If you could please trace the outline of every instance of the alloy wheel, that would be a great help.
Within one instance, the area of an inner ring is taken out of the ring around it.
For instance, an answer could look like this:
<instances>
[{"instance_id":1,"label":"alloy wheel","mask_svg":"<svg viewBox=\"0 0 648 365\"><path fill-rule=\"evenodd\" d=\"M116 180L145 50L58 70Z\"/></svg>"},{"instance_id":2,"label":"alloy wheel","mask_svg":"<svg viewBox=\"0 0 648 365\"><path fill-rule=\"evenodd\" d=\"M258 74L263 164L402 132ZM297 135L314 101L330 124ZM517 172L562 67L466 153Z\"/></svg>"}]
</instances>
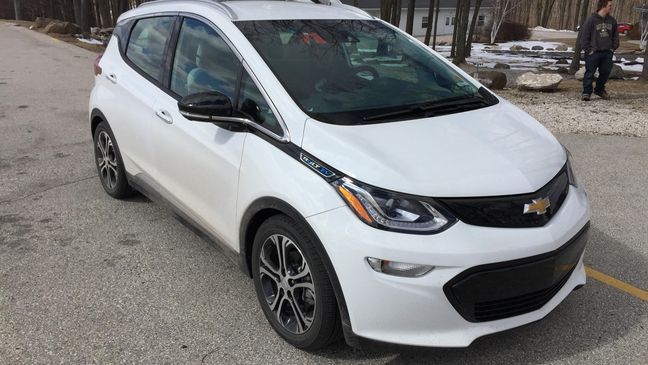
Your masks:
<instances>
[{"instance_id":1,"label":"alloy wheel","mask_svg":"<svg viewBox=\"0 0 648 365\"><path fill-rule=\"evenodd\" d=\"M310 269L304 256L296 244L286 236L279 234L273 234L265 240L260 251L259 264L259 276L262 290L267 304L279 323L288 331L294 334L304 334L311 326L314 319L316 304L316 294Z\"/></svg>"},{"instance_id":2,"label":"alloy wheel","mask_svg":"<svg viewBox=\"0 0 648 365\"><path fill-rule=\"evenodd\" d=\"M113 143L109 135L106 131L102 130L99 134L96 143L96 149L97 151L96 156L101 178L107 187L112 190L116 187L118 180L118 164L117 157Z\"/></svg>"}]
</instances>

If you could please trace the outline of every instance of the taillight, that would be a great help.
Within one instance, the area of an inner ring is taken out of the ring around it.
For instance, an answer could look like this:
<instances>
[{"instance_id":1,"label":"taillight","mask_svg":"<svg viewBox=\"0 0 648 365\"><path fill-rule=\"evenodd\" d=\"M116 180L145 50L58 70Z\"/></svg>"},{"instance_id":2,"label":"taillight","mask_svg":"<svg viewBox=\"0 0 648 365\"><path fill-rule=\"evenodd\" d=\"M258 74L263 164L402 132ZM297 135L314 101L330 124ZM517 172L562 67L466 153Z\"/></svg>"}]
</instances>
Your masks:
<instances>
[{"instance_id":1,"label":"taillight","mask_svg":"<svg viewBox=\"0 0 648 365\"><path fill-rule=\"evenodd\" d=\"M103 53L96 58L93 65L94 67L94 76L101 75L102 71L102 69L99 65L99 63L103 55Z\"/></svg>"}]
</instances>

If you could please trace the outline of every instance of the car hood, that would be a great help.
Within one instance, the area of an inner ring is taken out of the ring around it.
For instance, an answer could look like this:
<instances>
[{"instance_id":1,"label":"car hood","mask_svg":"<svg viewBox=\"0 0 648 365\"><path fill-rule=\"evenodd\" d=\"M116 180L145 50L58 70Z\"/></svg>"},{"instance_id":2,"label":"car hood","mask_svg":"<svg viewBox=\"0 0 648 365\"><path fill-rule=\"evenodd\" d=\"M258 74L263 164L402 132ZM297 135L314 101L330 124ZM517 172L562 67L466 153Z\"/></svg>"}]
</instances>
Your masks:
<instances>
[{"instance_id":1,"label":"car hood","mask_svg":"<svg viewBox=\"0 0 648 365\"><path fill-rule=\"evenodd\" d=\"M566 153L556 138L533 118L504 100L494 106L456 114L405 121L356 126L343 126L324 123L311 119L306 121L302 147L309 154L350 177L374 186L398 192L434 197L465 197L510 195L534 192L550 181L566 163Z\"/></svg>"}]
</instances>

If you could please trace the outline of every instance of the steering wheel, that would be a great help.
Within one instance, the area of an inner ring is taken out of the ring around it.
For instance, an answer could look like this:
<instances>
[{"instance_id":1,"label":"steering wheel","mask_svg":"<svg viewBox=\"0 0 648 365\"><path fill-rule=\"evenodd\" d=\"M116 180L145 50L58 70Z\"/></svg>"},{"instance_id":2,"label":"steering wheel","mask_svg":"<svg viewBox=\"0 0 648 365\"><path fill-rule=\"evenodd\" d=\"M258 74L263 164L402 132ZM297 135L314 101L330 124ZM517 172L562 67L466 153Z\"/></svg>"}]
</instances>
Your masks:
<instances>
[{"instance_id":1,"label":"steering wheel","mask_svg":"<svg viewBox=\"0 0 648 365\"><path fill-rule=\"evenodd\" d=\"M376 80L380 77L379 74L375 68L371 66L365 65L360 65L362 66L353 67L352 71L351 69L353 75L360 78L370 81ZM371 74L372 75L367 75L367 73ZM360 74L365 74L363 75Z\"/></svg>"}]
</instances>

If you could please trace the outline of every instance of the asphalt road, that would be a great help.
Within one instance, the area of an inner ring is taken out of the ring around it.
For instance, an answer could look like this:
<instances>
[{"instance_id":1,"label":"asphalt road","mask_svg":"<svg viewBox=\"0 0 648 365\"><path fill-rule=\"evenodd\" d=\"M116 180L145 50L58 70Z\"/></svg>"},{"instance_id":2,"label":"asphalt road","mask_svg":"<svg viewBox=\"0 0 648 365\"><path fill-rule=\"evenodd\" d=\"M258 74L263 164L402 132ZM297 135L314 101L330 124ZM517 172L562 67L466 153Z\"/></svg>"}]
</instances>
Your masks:
<instances>
[{"instance_id":1,"label":"asphalt road","mask_svg":"<svg viewBox=\"0 0 648 365\"><path fill-rule=\"evenodd\" d=\"M586 287L574 293L544 320L524 327L480 339L467 349L426 349L402 347L358 352L341 343L312 355L288 346L274 334L257 305L252 283L220 252L177 221L170 212L141 197L126 201L111 200L102 190L93 165L91 138L87 121L87 100L92 84L93 53L25 29L0 23L0 363L245 363L321 364L325 363L397 364L401 363L494 364L506 363L635 364L648 360L648 303L616 288L591 279ZM586 256L587 265L636 287L648 290L648 139L562 134L559 138L572 150L579 179L588 187L594 210L591 239Z\"/></svg>"}]
</instances>

